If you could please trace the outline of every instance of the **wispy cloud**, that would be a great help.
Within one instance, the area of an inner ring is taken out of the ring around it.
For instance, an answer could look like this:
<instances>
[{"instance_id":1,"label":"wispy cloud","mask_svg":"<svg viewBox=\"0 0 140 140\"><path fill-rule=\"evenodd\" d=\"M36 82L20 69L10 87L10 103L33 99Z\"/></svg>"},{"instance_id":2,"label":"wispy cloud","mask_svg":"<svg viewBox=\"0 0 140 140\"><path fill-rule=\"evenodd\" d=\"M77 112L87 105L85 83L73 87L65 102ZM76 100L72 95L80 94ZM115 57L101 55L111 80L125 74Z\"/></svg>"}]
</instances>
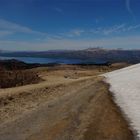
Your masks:
<instances>
[{"instance_id":1,"label":"wispy cloud","mask_svg":"<svg viewBox=\"0 0 140 140\"><path fill-rule=\"evenodd\" d=\"M17 33L22 33L33 34L44 35L45 33L40 32L32 30L31 28L17 24L13 22L8 21L3 19L0 19L0 31L4 33L5 32L4 36L7 32L7 35L9 31L10 34L14 33L12 34Z\"/></svg>"},{"instance_id":2,"label":"wispy cloud","mask_svg":"<svg viewBox=\"0 0 140 140\"><path fill-rule=\"evenodd\" d=\"M127 28L127 32L128 31L134 30L140 28L140 24L134 26L130 26Z\"/></svg>"},{"instance_id":3,"label":"wispy cloud","mask_svg":"<svg viewBox=\"0 0 140 140\"><path fill-rule=\"evenodd\" d=\"M118 25L114 25L109 27L101 27L86 29L75 29L68 31L70 32L60 33L61 37L79 37L83 35L83 36L98 35L96 34L103 36L115 35L127 32L133 31L139 28L140 28L140 24L135 25L131 25L122 24Z\"/></svg>"},{"instance_id":4,"label":"wispy cloud","mask_svg":"<svg viewBox=\"0 0 140 140\"><path fill-rule=\"evenodd\" d=\"M109 32L110 33L120 33L132 31L136 30L136 29L140 28L140 24L127 26L126 24L120 24L122 25L117 25L113 27L112 26L112 30L110 27Z\"/></svg>"},{"instance_id":5,"label":"wispy cloud","mask_svg":"<svg viewBox=\"0 0 140 140\"><path fill-rule=\"evenodd\" d=\"M79 29L74 29L67 33L67 36L72 37L77 36L81 36L84 32L85 34L85 30Z\"/></svg>"},{"instance_id":6,"label":"wispy cloud","mask_svg":"<svg viewBox=\"0 0 140 140\"><path fill-rule=\"evenodd\" d=\"M98 28L93 30L92 33L99 34L107 35L115 33L118 33L123 31L125 27L125 24L120 24L122 25L115 25L111 27L105 28Z\"/></svg>"},{"instance_id":7,"label":"wispy cloud","mask_svg":"<svg viewBox=\"0 0 140 140\"><path fill-rule=\"evenodd\" d=\"M22 33L34 35L43 36L50 39L50 38L55 39L69 38L85 36L96 35L103 35L105 36L112 35L120 33L129 32L137 29L140 28L140 24L135 25L131 25L129 26L125 24L115 25L108 27L101 27L86 29L83 28L79 29L71 29L71 30L66 32L56 33L55 35L41 32L37 31L25 26L23 26L19 24L9 21L2 19L0 19L0 37L1 37L18 33Z\"/></svg>"},{"instance_id":8,"label":"wispy cloud","mask_svg":"<svg viewBox=\"0 0 140 140\"><path fill-rule=\"evenodd\" d=\"M8 41L8 36L6 40L0 40L0 44L1 48L0 49L4 48L8 50L17 50L15 49L21 50L25 49L25 51L28 47L28 50L40 50L61 49L67 49L65 48L74 49L80 49L85 48L91 46L116 47L132 47L138 48L140 45L140 36L114 37L111 35L119 36L121 32L122 33L129 32L136 30L140 28L140 24L134 25L130 25L124 24L116 25L109 27L100 27L88 29L71 29L70 31L61 33L53 34L48 34L32 30L31 28L14 23L6 20L0 19L0 37L11 35L11 36L16 33L35 34L39 35L39 39L34 39L33 41L29 41L25 40L26 41L21 41L17 39L16 41ZM94 34L96 37L97 33L100 37L100 39L94 39ZM40 37L43 36L41 35L45 36L45 39ZM76 37L79 37L79 39L76 40ZM87 39L89 37L92 39ZM80 37L82 36L82 40Z\"/></svg>"},{"instance_id":9,"label":"wispy cloud","mask_svg":"<svg viewBox=\"0 0 140 140\"><path fill-rule=\"evenodd\" d=\"M133 11L131 7L131 0L125 0L126 2L126 8L128 12L132 17L135 22L136 20L136 19Z\"/></svg>"},{"instance_id":10,"label":"wispy cloud","mask_svg":"<svg viewBox=\"0 0 140 140\"><path fill-rule=\"evenodd\" d=\"M130 0L126 0L126 7L129 13L133 15L133 12L130 6Z\"/></svg>"},{"instance_id":11,"label":"wispy cloud","mask_svg":"<svg viewBox=\"0 0 140 140\"><path fill-rule=\"evenodd\" d=\"M59 13L63 13L63 9L58 7L53 7L53 10Z\"/></svg>"}]
</instances>

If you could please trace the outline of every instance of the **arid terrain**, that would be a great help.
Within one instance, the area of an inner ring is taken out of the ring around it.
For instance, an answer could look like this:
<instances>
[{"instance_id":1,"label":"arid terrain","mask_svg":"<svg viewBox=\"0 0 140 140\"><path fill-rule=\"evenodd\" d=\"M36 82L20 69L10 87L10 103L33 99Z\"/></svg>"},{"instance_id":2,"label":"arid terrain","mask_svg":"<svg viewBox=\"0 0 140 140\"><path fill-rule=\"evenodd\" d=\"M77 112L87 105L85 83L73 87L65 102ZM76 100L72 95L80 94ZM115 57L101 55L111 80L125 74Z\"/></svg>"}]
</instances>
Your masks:
<instances>
[{"instance_id":1,"label":"arid terrain","mask_svg":"<svg viewBox=\"0 0 140 140\"><path fill-rule=\"evenodd\" d=\"M119 109L114 102L112 95L109 91L109 85L103 82L104 81L104 77L98 75L127 66L128 64L123 63L121 64L114 64L110 66L84 66L68 65L64 65L49 67L41 67L29 69L28 72L37 74L41 80L34 84L30 83L21 86L9 88L0 88L0 140L133 140L134 138L133 134L131 130Z\"/></svg>"}]
</instances>

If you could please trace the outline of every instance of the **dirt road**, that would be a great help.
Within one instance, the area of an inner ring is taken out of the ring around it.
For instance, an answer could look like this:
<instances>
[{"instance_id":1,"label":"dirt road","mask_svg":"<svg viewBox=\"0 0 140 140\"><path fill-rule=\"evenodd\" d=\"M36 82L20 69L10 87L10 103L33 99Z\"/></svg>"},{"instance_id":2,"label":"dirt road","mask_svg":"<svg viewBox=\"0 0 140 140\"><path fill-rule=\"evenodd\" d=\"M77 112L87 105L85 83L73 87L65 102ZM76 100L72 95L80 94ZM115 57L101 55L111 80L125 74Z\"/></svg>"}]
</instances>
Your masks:
<instances>
[{"instance_id":1,"label":"dirt road","mask_svg":"<svg viewBox=\"0 0 140 140\"><path fill-rule=\"evenodd\" d=\"M76 79L70 79L60 80L56 84L48 85L44 82L39 84L25 86L23 87L1 90L0 95L1 95L0 106L0 140L133 140L133 135L127 123L123 117L121 113L112 100L112 98L108 90L108 85L102 82L103 78L97 76L89 77L84 77Z\"/></svg>"}]
</instances>

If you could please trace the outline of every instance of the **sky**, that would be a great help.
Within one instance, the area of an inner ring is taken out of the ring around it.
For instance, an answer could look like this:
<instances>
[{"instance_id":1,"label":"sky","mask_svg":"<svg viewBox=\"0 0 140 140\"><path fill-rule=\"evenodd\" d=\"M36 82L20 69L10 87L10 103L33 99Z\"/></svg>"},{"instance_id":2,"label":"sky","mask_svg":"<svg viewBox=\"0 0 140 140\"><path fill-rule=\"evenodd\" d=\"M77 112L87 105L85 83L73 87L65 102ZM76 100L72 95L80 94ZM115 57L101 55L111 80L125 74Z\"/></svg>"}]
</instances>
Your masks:
<instances>
[{"instance_id":1,"label":"sky","mask_svg":"<svg viewBox=\"0 0 140 140\"><path fill-rule=\"evenodd\" d=\"M140 49L140 0L0 0L0 50L25 51L37 51L56 50L63 49L68 50L83 49L93 47L103 47L109 49L114 49L118 48L127 49Z\"/></svg>"}]
</instances>

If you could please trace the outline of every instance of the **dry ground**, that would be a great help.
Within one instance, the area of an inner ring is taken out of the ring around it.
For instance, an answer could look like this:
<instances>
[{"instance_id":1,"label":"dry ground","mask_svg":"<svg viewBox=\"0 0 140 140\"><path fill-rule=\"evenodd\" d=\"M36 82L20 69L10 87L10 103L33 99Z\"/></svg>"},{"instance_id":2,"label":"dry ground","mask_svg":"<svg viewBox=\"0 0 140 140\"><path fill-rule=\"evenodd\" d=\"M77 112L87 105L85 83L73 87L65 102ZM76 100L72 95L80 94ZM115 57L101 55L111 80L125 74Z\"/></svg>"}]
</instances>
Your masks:
<instances>
[{"instance_id":1,"label":"dry ground","mask_svg":"<svg viewBox=\"0 0 140 140\"><path fill-rule=\"evenodd\" d=\"M126 120L124 118L118 108L114 103L112 99L111 93L109 91L109 86L103 82L103 77L96 76L104 72L110 71L113 69L118 68L118 65L110 68L106 67L100 68L89 68L73 66L60 66L53 68L40 68L30 70L32 71L36 71L40 74L38 75L46 81L36 84L32 84L15 88L3 89L0 90L0 140L133 140L134 138L132 132L129 127Z\"/></svg>"}]
</instances>

